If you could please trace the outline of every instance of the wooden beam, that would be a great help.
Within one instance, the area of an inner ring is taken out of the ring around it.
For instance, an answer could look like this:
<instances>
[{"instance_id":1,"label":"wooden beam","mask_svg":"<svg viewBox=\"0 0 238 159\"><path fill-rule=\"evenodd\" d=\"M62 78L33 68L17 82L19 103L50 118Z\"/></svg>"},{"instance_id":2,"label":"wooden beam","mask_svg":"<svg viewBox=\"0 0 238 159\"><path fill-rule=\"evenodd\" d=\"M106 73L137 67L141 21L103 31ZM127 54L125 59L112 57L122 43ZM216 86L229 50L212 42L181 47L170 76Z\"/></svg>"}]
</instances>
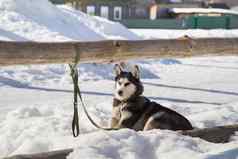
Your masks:
<instances>
[{"instance_id":1,"label":"wooden beam","mask_svg":"<svg viewBox=\"0 0 238 159\"><path fill-rule=\"evenodd\" d=\"M135 59L156 58L179 57L199 56L210 55L238 55L238 38L228 38L224 39L220 38L200 39L180 38L182 39L164 40L153 40L131 41L126 40L124 41L109 41L87 42L61 42L57 43L21 42L12 42L0 41L0 66L8 65L25 64L64 63L71 63L76 55L76 50L79 50L80 54L79 58L81 63L94 62L111 62L115 61Z\"/></svg>"},{"instance_id":2,"label":"wooden beam","mask_svg":"<svg viewBox=\"0 0 238 159\"><path fill-rule=\"evenodd\" d=\"M11 157L3 158L6 159L66 159L67 155L73 151L73 149L64 149L66 150L61 150L48 152L33 154L20 155L16 155Z\"/></svg>"},{"instance_id":3,"label":"wooden beam","mask_svg":"<svg viewBox=\"0 0 238 159\"><path fill-rule=\"evenodd\" d=\"M234 125L220 126L211 128L197 129L187 131L183 131L182 134L185 135L193 137L198 137L207 141L215 143L224 143L229 142L230 137L236 133L234 132L238 132L238 124L236 124Z\"/></svg>"},{"instance_id":4,"label":"wooden beam","mask_svg":"<svg viewBox=\"0 0 238 159\"><path fill-rule=\"evenodd\" d=\"M198 137L207 141L217 143L223 143L228 142L231 136L232 135L236 132L238 132L238 124L234 125L222 126L211 128L199 129L195 129L193 130L180 132L181 134L186 135L193 137ZM66 157L74 150L72 149L65 149L67 150L63 150L48 152L35 154L27 155L18 155L6 158L4 159L66 159Z\"/></svg>"}]
</instances>

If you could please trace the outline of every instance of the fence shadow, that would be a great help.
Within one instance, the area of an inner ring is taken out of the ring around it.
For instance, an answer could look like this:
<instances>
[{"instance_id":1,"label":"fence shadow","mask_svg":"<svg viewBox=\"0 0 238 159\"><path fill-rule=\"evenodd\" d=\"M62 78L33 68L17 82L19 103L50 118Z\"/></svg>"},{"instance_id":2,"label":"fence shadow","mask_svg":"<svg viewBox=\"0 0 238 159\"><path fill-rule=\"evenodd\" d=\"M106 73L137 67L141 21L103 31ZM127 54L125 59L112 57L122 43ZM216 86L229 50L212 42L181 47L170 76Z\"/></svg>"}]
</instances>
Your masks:
<instances>
[{"instance_id":1,"label":"fence shadow","mask_svg":"<svg viewBox=\"0 0 238 159\"><path fill-rule=\"evenodd\" d=\"M186 87L178 86L174 86L163 84L159 84L147 82L143 82L144 84L154 86L168 88L177 89L190 90L195 91L199 91L211 93L222 94L229 95L238 96L238 92L231 92L218 90L206 89L198 88Z\"/></svg>"},{"instance_id":2,"label":"fence shadow","mask_svg":"<svg viewBox=\"0 0 238 159\"><path fill-rule=\"evenodd\" d=\"M9 31L4 30L0 28L0 34L4 36L2 37L6 37L12 40L19 41L27 41L27 39L23 37L13 33Z\"/></svg>"},{"instance_id":3,"label":"fence shadow","mask_svg":"<svg viewBox=\"0 0 238 159\"><path fill-rule=\"evenodd\" d=\"M9 86L16 88L32 90L44 91L51 92L58 92L69 93L73 93L73 91L71 90L60 89L48 88L33 86L31 86L27 84L11 79L5 77L1 77L0 75L0 83L2 83ZM170 98L162 97L148 96L149 99L154 100L167 101L180 103L184 103L201 104L207 104L220 105L224 103L218 103L202 101L197 101L184 99ZM89 95L106 96L113 97L113 95L112 93L108 93L92 91L82 91L82 94Z\"/></svg>"},{"instance_id":4,"label":"fence shadow","mask_svg":"<svg viewBox=\"0 0 238 159\"><path fill-rule=\"evenodd\" d=\"M199 64L182 64L182 65L195 67L199 67L212 68L226 69L231 70L237 70L238 72L238 67L231 67L223 66L211 65L207 65L201 64L203 65Z\"/></svg>"}]
</instances>

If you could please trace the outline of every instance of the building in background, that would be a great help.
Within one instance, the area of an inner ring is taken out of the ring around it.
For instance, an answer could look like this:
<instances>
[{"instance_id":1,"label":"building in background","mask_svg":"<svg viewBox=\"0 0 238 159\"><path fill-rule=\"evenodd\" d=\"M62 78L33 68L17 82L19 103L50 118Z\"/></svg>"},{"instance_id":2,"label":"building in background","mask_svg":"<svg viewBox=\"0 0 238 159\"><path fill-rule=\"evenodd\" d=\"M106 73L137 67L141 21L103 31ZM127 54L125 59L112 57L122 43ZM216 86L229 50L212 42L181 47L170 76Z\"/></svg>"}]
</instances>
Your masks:
<instances>
[{"instance_id":1,"label":"building in background","mask_svg":"<svg viewBox=\"0 0 238 159\"><path fill-rule=\"evenodd\" d=\"M81 7L80 7L82 11L90 15L95 15L107 18L107 19L119 21L123 19L144 19L155 18L154 11L156 2L153 0L116 0L118 1L112 0L85 0L82 4L81 2Z\"/></svg>"},{"instance_id":2,"label":"building in background","mask_svg":"<svg viewBox=\"0 0 238 159\"><path fill-rule=\"evenodd\" d=\"M168 11L168 9L173 8L186 8L184 7L191 8L204 7L202 2L187 0L116 0L84 0L81 4L81 10L86 13L90 15L94 15L104 17L111 20L118 21L124 20L127 19L149 19L154 20L158 18L169 18Z\"/></svg>"},{"instance_id":3,"label":"building in background","mask_svg":"<svg viewBox=\"0 0 238 159\"><path fill-rule=\"evenodd\" d=\"M208 2L213 3L222 3L226 4L230 7L233 7L238 6L238 0L211 0Z\"/></svg>"},{"instance_id":4,"label":"building in background","mask_svg":"<svg viewBox=\"0 0 238 159\"><path fill-rule=\"evenodd\" d=\"M173 1L180 1L184 3L193 2L204 2L206 4L215 4L213 3L218 4L224 4L231 8L232 7L238 6L238 0L170 0Z\"/></svg>"},{"instance_id":5,"label":"building in background","mask_svg":"<svg viewBox=\"0 0 238 159\"><path fill-rule=\"evenodd\" d=\"M229 9L231 5L235 6L238 5L238 0L80 0L76 2L78 4L76 8L90 15L94 15L103 17L111 20L118 21L134 19L148 19L153 20L167 18L172 18L170 10L174 8L210 8ZM61 4L67 2L73 2L73 0L49 0L56 4Z\"/></svg>"},{"instance_id":6,"label":"building in background","mask_svg":"<svg viewBox=\"0 0 238 159\"><path fill-rule=\"evenodd\" d=\"M231 29L238 28L238 12L230 10L228 5L225 3L229 0L82 0L78 1L70 0L50 0L56 4L60 4L65 2L86 13L89 15L94 15L103 17L114 21L118 21L124 25L129 28L156 29L216 29L220 28L225 29ZM232 4L236 5L236 1L230 1L228 2L233 2Z\"/></svg>"}]
</instances>

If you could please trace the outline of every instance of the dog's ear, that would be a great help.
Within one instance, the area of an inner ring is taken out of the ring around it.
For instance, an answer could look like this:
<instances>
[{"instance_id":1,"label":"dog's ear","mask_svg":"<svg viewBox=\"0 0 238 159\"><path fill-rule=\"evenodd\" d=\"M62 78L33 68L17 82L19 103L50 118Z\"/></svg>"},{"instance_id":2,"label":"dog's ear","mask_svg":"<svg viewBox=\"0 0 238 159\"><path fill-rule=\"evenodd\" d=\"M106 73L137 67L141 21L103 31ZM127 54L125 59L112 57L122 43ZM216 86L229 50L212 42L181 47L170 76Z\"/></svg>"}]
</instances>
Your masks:
<instances>
[{"instance_id":1,"label":"dog's ear","mask_svg":"<svg viewBox=\"0 0 238 159\"><path fill-rule=\"evenodd\" d=\"M132 70L132 75L137 79L141 78L140 77L140 73L139 66L137 65L135 65Z\"/></svg>"},{"instance_id":2,"label":"dog's ear","mask_svg":"<svg viewBox=\"0 0 238 159\"><path fill-rule=\"evenodd\" d=\"M119 64L115 64L114 68L114 72L116 76L120 75L122 71L122 69L120 65Z\"/></svg>"}]
</instances>

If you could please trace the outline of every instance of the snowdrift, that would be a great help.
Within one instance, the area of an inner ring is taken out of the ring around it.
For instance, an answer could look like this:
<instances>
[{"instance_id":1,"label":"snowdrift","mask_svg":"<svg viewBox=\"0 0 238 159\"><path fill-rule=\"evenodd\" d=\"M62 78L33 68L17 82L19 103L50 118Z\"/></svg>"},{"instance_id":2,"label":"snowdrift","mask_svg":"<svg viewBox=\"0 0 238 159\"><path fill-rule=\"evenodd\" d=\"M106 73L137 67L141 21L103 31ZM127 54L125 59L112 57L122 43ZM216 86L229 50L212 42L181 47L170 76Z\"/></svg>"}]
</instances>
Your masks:
<instances>
[{"instance_id":1,"label":"snowdrift","mask_svg":"<svg viewBox=\"0 0 238 159\"><path fill-rule=\"evenodd\" d=\"M95 41L109 39L131 39L136 40L141 39L136 35L129 31L119 23L115 23L98 17L92 17L68 7L60 7L58 8L46 0L35 1L29 0L0 0L0 40L7 40L24 41L28 40L37 41L67 41L71 40L84 41Z\"/></svg>"},{"instance_id":2,"label":"snowdrift","mask_svg":"<svg viewBox=\"0 0 238 159\"><path fill-rule=\"evenodd\" d=\"M78 147L68 157L68 159L74 159L81 158L90 159L94 158L105 159L146 159L144 158L153 159L172 159L176 158L183 159L187 159L192 157L194 159L202 159L200 158L209 159L228 159L237 158L238 154L238 150L236 145L238 143L234 141L229 144L224 145L220 145L209 143L197 138L192 138L183 136L170 131L159 131L139 132L137 133L131 130L121 130L118 132L113 132L109 133L105 132L99 132L90 134L84 137L78 139L77 143ZM227 155L225 153L226 151L234 152ZM93 140L89 139L93 138Z\"/></svg>"},{"instance_id":3,"label":"snowdrift","mask_svg":"<svg viewBox=\"0 0 238 159\"><path fill-rule=\"evenodd\" d=\"M146 157L150 159L157 158L166 158L171 159L179 155L181 159L186 159L191 155L196 159L204 159L214 156L223 158L230 157L235 159L238 154L237 148L238 140L238 134L230 139L230 142L225 144L215 144L207 142L198 138L193 138L181 135L175 132L163 130L154 130L146 132L137 132L130 130L111 131L111 132L95 130L88 122L81 122L81 131L85 132L77 138L72 138L70 124L72 116L71 117L70 105L64 104L60 103L52 105L46 105L27 107L22 107L8 113L5 121L1 123L0 136L1 145L0 147L1 157L17 154L28 153L37 153L74 147L76 149L69 156L70 159L83 158L89 159L94 158L111 158L128 159L135 158L142 159ZM91 106L90 111L94 118L102 124L101 120L106 118L109 122L110 114L105 108L109 106L109 103L103 107L97 107L95 112ZM233 106L227 107L228 110L236 109L238 103L234 103ZM228 151L228 150L233 152L226 155L224 152ZM86 119L81 117L80 121L85 121ZM199 115L203 116L204 112ZM87 131L92 133L86 133Z\"/></svg>"}]
</instances>

